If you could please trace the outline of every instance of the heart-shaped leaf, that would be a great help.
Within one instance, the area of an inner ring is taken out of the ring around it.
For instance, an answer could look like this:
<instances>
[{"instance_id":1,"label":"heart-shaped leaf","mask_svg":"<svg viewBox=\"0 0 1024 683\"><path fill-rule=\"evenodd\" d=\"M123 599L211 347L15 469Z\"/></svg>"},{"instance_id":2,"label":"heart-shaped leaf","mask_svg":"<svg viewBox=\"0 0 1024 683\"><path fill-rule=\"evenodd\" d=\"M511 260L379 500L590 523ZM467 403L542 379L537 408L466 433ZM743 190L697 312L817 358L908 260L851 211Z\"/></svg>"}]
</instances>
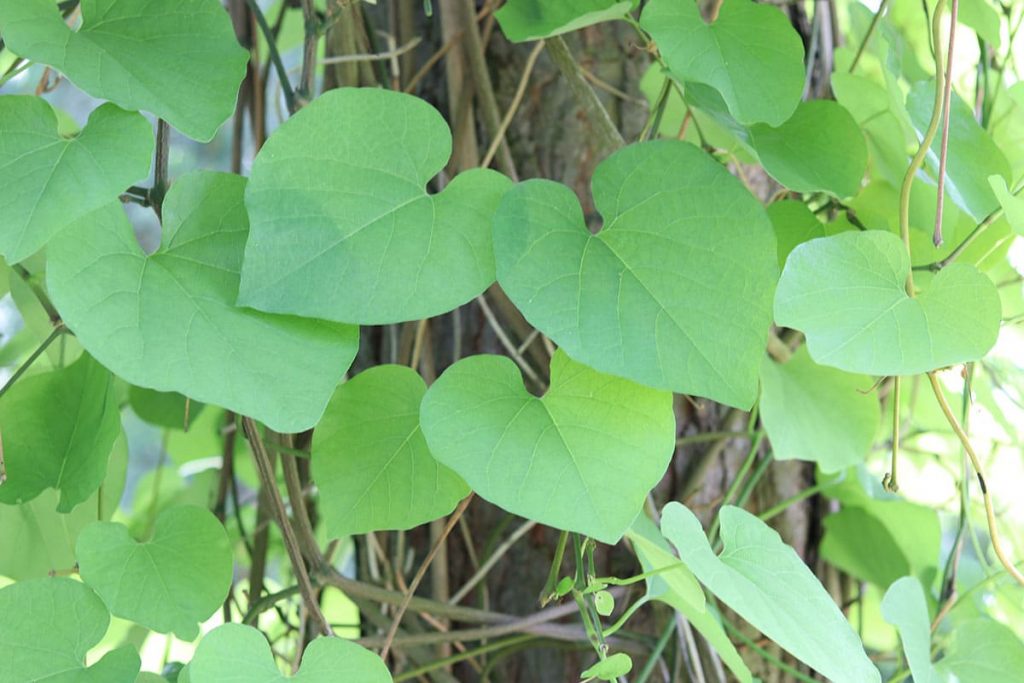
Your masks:
<instances>
[{"instance_id":1,"label":"heart-shaped leaf","mask_svg":"<svg viewBox=\"0 0 1024 683\"><path fill-rule=\"evenodd\" d=\"M637 0L560 0L554 3L547 0L509 0L495 14L504 34L511 42L522 42L541 39L565 33L606 21L622 18L637 4Z\"/></svg>"},{"instance_id":2,"label":"heart-shaped leaf","mask_svg":"<svg viewBox=\"0 0 1024 683\"><path fill-rule=\"evenodd\" d=\"M453 472L433 459L420 428L420 405L427 386L416 372L405 366L384 365L369 369L338 388L314 434L312 449L312 467L320 494L321 508L330 534L335 537L380 530L408 529L448 514L470 492L468 486Z\"/></svg>"},{"instance_id":3,"label":"heart-shaped leaf","mask_svg":"<svg viewBox=\"0 0 1024 683\"><path fill-rule=\"evenodd\" d=\"M352 642L336 637L322 637L314 639L304 650L300 670L290 678L280 673L265 636L254 628L237 624L225 624L213 630L202 639L189 666L189 683L225 683L229 681L244 681L248 683L278 683L289 681L296 683L333 683L339 681L349 681L353 683L391 683L392 677L380 657Z\"/></svg>"},{"instance_id":4,"label":"heart-shaped leaf","mask_svg":"<svg viewBox=\"0 0 1024 683\"><path fill-rule=\"evenodd\" d=\"M904 281L911 265L900 238L889 232L873 231L849 232L804 243L791 252L778 287L775 305L776 323L805 332L810 355L816 362L852 372L876 375L911 375L983 357L994 344L999 330L1001 311L998 293L992 281L969 265L955 263L941 270L917 297L908 297Z\"/></svg>"},{"instance_id":5,"label":"heart-shaped leaf","mask_svg":"<svg viewBox=\"0 0 1024 683\"><path fill-rule=\"evenodd\" d=\"M440 194L427 194L424 186L449 161L452 136L443 118L431 105L416 97L379 89L344 88L324 93L277 130L255 159L246 198L252 226L245 256L239 302L257 309L362 324L381 324L424 318L449 311L475 297L495 280L490 227L494 211L511 181L494 171L479 168L459 175Z\"/></svg>"},{"instance_id":6,"label":"heart-shaped leaf","mask_svg":"<svg viewBox=\"0 0 1024 683\"><path fill-rule=\"evenodd\" d=\"M108 628L110 616L100 599L85 584L66 578L45 578L15 583L0 590L0 673L0 681L11 683L53 681L63 683L134 683L140 667L139 655L129 646L110 651L89 668L84 665L88 651L100 642Z\"/></svg>"},{"instance_id":7,"label":"heart-shaped leaf","mask_svg":"<svg viewBox=\"0 0 1024 683\"><path fill-rule=\"evenodd\" d=\"M63 21L57 5L49 0L0 0L0 31L9 49L22 57L52 66L93 97L111 100L122 107L152 112L196 140L209 141L223 122L234 112L237 91L245 72L248 55L238 44L229 18L218 0L176 0L172 3L142 2L135 0L81 0L82 27L75 33Z\"/></svg>"},{"instance_id":8,"label":"heart-shaped leaf","mask_svg":"<svg viewBox=\"0 0 1024 683\"><path fill-rule=\"evenodd\" d=\"M673 0L650 0L643 11L640 24L654 39L672 74L680 80L698 82L714 87L721 94L734 118L744 125L762 122L775 127L790 118L800 101L804 84L804 53L802 41L786 17L778 8L743 0L727 0L721 4L717 19L710 25L704 22L696 2Z\"/></svg>"},{"instance_id":9,"label":"heart-shaped leaf","mask_svg":"<svg viewBox=\"0 0 1024 683\"><path fill-rule=\"evenodd\" d=\"M0 206L4 206L4 218L0 225L0 254L10 263L16 263L35 253L55 234L83 216L115 200L129 185L147 176L153 152L153 134L149 123L139 114L125 111L112 104L106 104L93 111L86 126L75 136L62 135L55 112L44 99L25 96L1 96L0 102Z\"/></svg>"},{"instance_id":10,"label":"heart-shaped leaf","mask_svg":"<svg viewBox=\"0 0 1024 683\"><path fill-rule=\"evenodd\" d=\"M354 357L358 343L358 330L354 327L257 312L236 307L235 302L248 225L243 200L245 179L229 174L199 173L181 177L168 192L163 205L164 233L161 248L149 257L143 252L120 205L112 205L94 213L54 240L48 250L47 279L52 299L78 340L102 363L133 384L163 391L173 391L259 419L275 430L292 432L310 428L319 420L329 398Z\"/></svg>"},{"instance_id":11,"label":"heart-shaped leaf","mask_svg":"<svg viewBox=\"0 0 1024 683\"><path fill-rule=\"evenodd\" d=\"M935 669L931 662L931 633L928 606L923 588L918 580L912 577L903 577L895 582L888 588L881 604L881 611L886 621L896 627L899 632L906 658L912 673L914 683L943 683L944 679Z\"/></svg>"},{"instance_id":12,"label":"heart-shaped leaf","mask_svg":"<svg viewBox=\"0 0 1024 683\"><path fill-rule=\"evenodd\" d=\"M122 433L116 441L107 464L106 475L99 489L68 513L56 512L60 493L50 488L29 502L18 505L0 505L0 575L15 580L45 577L56 571L63 571L75 566L74 544L81 530L97 520L97 514L107 521L117 509L125 484L128 456L127 437Z\"/></svg>"},{"instance_id":13,"label":"heart-shaped leaf","mask_svg":"<svg viewBox=\"0 0 1024 683\"><path fill-rule=\"evenodd\" d=\"M764 427L772 445L773 457L778 460L797 459L816 462L824 473L832 473L863 462L870 450L880 422L880 411L877 397L870 390L874 381L867 376L851 374L816 364L802 345L785 364L780 364L766 357L762 365L760 412Z\"/></svg>"},{"instance_id":14,"label":"heart-shaped leaf","mask_svg":"<svg viewBox=\"0 0 1024 683\"><path fill-rule=\"evenodd\" d=\"M697 517L683 505L674 502L664 506L661 531L676 548L683 562L712 593L751 624L794 656L836 683L880 682L879 672L867 657L859 639L828 593L796 552L782 541L777 533L756 517L737 507L725 506L720 510L722 554L715 556Z\"/></svg>"},{"instance_id":15,"label":"heart-shaped leaf","mask_svg":"<svg viewBox=\"0 0 1024 683\"><path fill-rule=\"evenodd\" d=\"M113 615L128 619L161 633L174 633L183 640L192 641L199 633L198 624L210 617L223 603L231 586L232 568L231 549L223 526L207 509L191 506L168 508L156 520L152 538L144 543L137 543L123 524L112 522L97 522L85 528L78 537L76 550L81 578L103 599Z\"/></svg>"},{"instance_id":16,"label":"heart-shaped leaf","mask_svg":"<svg viewBox=\"0 0 1024 683\"><path fill-rule=\"evenodd\" d=\"M759 123L749 128L750 140L765 170L780 183L791 190L799 192L827 192L838 197L848 197L858 193L867 165L867 147L859 126L849 112L837 102L826 100L816 100L801 103L790 118L777 127Z\"/></svg>"},{"instance_id":17,"label":"heart-shaped leaf","mask_svg":"<svg viewBox=\"0 0 1024 683\"><path fill-rule=\"evenodd\" d=\"M111 374L88 356L84 356L68 368L21 379L0 400L0 430L8 480L0 486L0 503L14 504L30 501L49 487L61 492L57 510L66 514L96 491L104 478L108 459L115 441L121 431L119 412Z\"/></svg>"},{"instance_id":18,"label":"heart-shaped leaf","mask_svg":"<svg viewBox=\"0 0 1024 683\"><path fill-rule=\"evenodd\" d=\"M606 543L616 544L632 523L649 491L662 477L674 450L675 422L670 394L597 372L557 350L551 361L551 385L543 399L529 395L514 363L506 357L481 355L464 359L449 368L428 390L421 406L421 427L434 457L460 475L480 496L508 511L548 525L585 534Z\"/></svg>"},{"instance_id":19,"label":"heart-shaped leaf","mask_svg":"<svg viewBox=\"0 0 1024 683\"><path fill-rule=\"evenodd\" d=\"M563 184L531 179L508 192L495 217L495 251L500 284L529 321L580 361L600 370L654 387L703 396L748 409L757 395L757 376L770 322L771 297L777 276L774 235L763 208L735 178L698 148L683 142L665 140L629 146L615 153L598 166L593 179L594 202L606 222L595 236L588 231L577 197Z\"/></svg>"}]
</instances>

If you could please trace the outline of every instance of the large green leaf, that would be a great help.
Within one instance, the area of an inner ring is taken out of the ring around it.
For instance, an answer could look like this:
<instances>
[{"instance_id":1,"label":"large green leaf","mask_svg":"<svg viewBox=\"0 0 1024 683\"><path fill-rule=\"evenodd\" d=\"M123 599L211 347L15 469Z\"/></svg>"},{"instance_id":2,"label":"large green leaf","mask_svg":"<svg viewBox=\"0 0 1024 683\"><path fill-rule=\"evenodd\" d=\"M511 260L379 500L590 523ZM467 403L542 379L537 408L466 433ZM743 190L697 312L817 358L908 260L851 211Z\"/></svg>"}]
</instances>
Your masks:
<instances>
[{"instance_id":1,"label":"large green leaf","mask_svg":"<svg viewBox=\"0 0 1024 683\"><path fill-rule=\"evenodd\" d=\"M816 364L802 345L785 364L780 364L766 357L762 363L760 413L776 460L798 459L816 462L824 472L836 472L862 462L869 452L880 421L880 411L877 396L870 390L874 380L864 375L856 375Z\"/></svg>"},{"instance_id":2,"label":"large green leaf","mask_svg":"<svg viewBox=\"0 0 1024 683\"><path fill-rule=\"evenodd\" d=\"M846 233L810 241L795 248L787 262L775 296L776 323L805 332L810 353L816 362L852 372L879 375L910 375L983 357L995 343L1000 323L1000 302L994 283L971 266L955 263L941 270L915 299L907 295L904 282L911 263L898 236L880 231Z\"/></svg>"},{"instance_id":3,"label":"large green leaf","mask_svg":"<svg viewBox=\"0 0 1024 683\"><path fill-rule=\"evenodd\" d=\"M559 349L551 360L551 385L543 399L528 394L515 365L509 358L483 355L467 358L450 367L428 390L421 407L421 427L434 457L463 477L480 496L513 513L558 528L579 532L607 543L616 543L630 526L641 508L645 497L663 475L674 450L675 424L670 394L596 372L575 361Z\"/></svg>"},{"instance_id":4,"label":"large green leaf","mask_svg":"<svg viewBox=\"0 0 1024 683\"><path fill-rule=\"evenodd\" d=\"M988 182L988 176L998 175L1006 179L1010 178L1009 162L986 131L978 124L969 106L954 93L950 102L948 152L945 189L951 199L978 222L998 207L998 202ZM912 122L919 135L923 135L930 121L934 100L934 80L915 83L908 95L906 105ZM927 157L928 166L937 175L942 136L937 135Z\"/></svg>"},{"instance_id":5,"label":"large green leaf","mask_svg":"<svg viewBox=\"0 0 1024 683\"><path fill-rule=\"evenodd\" d=\"M792 548L784 543L776 532L754 516L737 507L725 506L720 510L722 554L715 556L697 517L680 503L670 503L663 509L662 532L676 548L683 562L712 593L751 624L794 656L836 683L880 682L880 675L865 653L861 642L824 588Z\"/></svg>"},{"instance_id":6,"label":"large green leaf","mask_svg":"<svg viewBox=\"0 0 1024 683\"><path fill-rule=\"evenodd\" d=\"M383 365L363 372L337 390L314 434L312 456L314 477L320 491L321 509L330 534L336 537L379 530L408 529L448 514L470 492L468 486L452 471L437 462L431 454L421 431L419 412L426 385L416 372L405 366Z\"/></svg>"},{"instance_id":7,"label":"large green leaf","mask_svg":"<svg viewBox=\"0 0 1024 683\"><path fill-rule=\"evenodd\" d=\"M49 487L59 490L58 512L69 512L96 491L104 478L110 453L121 427L111 374L89 357L85 356L68 368L21 379L0 400L0 432L3 436L3 454L6 461L7 481L0 486L0 503L12 504L30 501Z\"/></svg>"},{"instance_id":8,"label":"large green leaf","mask_svg":"<svg viewBox=\"0 0 1024 683\"><path fill-rule=\"evenodd\" d=\"M93 111L86 126L76 135L69 137L61 134L55 112L44 99L25 96L1 96L0 101L0 206L4 206L4 218L0 225L0 254L10 263L16 263L35 253L55 234L86 214L114 200L130 185L148 175L154 145L151 125L138 113L127 112L109 103Z\"/></svg>"},{"instance_id":9,"label":"large green leaf","mask_svg":"<svg viewBox=\"0 0 1024 683\"><path fill-rule=\"evenodd\" d=\"M297 431L313 427L356 353L358 330L354 327L262 313L237 307L235 302L248 223L243 202L244 178L227 174L199 173L179 178L164 200L164 237L159 251L148 256L143 252L120 205L112 205L94 213L52 242L49 249L47 279L52 299L78 340L101 362L132 384L160 390L177 392L257 418L278 431Z\"/></svg>"},{"instance_id":10,"label":"large green leaf","mask_svg":"<svg viewBox=\"0 0 1024 683\"><path fill-rule=\"evenodd\" d=\"M237 43L230 19L218 0L176 0L172 3L129 0L81 0L82 27L76 32L67 27L53 0L0 0L0 31L12 52L33 61L45 63L64 73L76 85L94 97L110 100L124 108L149 111L164 119L190 137L203 141L212 139L220 125L234 112L237 91L245 72L248 55Z\"/></svg>"},{"instance_id":11,"label":"large green leaf","mask_svg":"<svg viewBox=\"0 0 1024 683\"><path fill-rule=\"evenodd\" d=\"M84 529L78 537L76 548L81 578L103 599L113 615L128 619L161 633L173 632L182 640L191 641L199 634L198 624L210 617L223 603L228 594L232 577L232 554L224 527L207 509L191 506L169 508L157 518L152 538L143 543L135 542L124 525L113 522L97 522Z\"/></svg>"},{"instance_id":12,"label":"large green leaf","mask_svg":"<svg viewBox=\"0 0 1024 683\"><path fill-rule=\"evenodd\" d=\"M446 312L477 296L495 280L490 227L493 213L511 181L496 172L480 168L458 175L441 193L430 195L424 185L446 165L451 153L451 134L443 118L431 105L416 97L384 90L350 88L326 92L276 131L255 160L246 200L253 228L246 248L239 303L262 310L364 324L382 324L427 317Z\"/></svg>"},{"instance_id":13,"label":"large green leaf","mask_svg":"<svg viewBox=\"0 0 1024 683\"><path fill-rule=\"evenodd\" d=\"M627 535L645 573L658 572L646 578L647 591L642 601L657 600L669 605L682 614L702 635L715 650L741 683L750 683L754 680L749 669L723 629L719 618L711 610L705 599L704 593L693 574L679 560L652 520L642 513L636 519Z\"/></svg>"},{"instance_id":14,"label":"large green leaf","mask_svg":"<svg viewBox=\"0 0 1024 683\"><path fill-rule=\"evenodd\" d=\"M125 484L128 456L127 441L123 433L116 441L108 461L106 474L102 487L68 513L56 512L60 494L56 490L48 489L30 502L19 505L0 505L0 575L15 580L44 577L55 571L64 571L76 566L75 543L81 530L97 520L99 514L105 520L110 518L117 508Z\"/></svg>"},{"instance_id":15,"label":"large green leaf","mask_svg":"<svg viewBox=\"0 0 1024 683\"><path fill-rule=\"evenodd\" d=\"M637 0L559 0L555 3L548 0L509 0L495 14L507 38L513 42L536 40L569 32L591 25L624 17L636 4Z\"/></svg>"},{"instance_id":16,"label":"large green leaf","mask_svg":"<svg viewBox=\"0 0 1024 683\"><path fill-rule=\"evenodd\" d=\"M0 590L0 681L10 683L134 683L140 667L139 655L129 646L111 651L90 667L85 667L85 659L89 650L100 642L107 630L110 616L100 599L82 583L66 578L46 578L19 582Z\"/></svg>"},{"instance_id":17,"label":"large green leaf","mask_svg":"<svg viewBox=\"0 0 1024 683\"><path fill-rule=\"evenodd\" d=\"M886 621L898 628L906 657L913 676L914 683L943 683L943 679L931 664L931 633L928 607L924 591L919 581L912 577L903 577L892 584L887 591L881 605L881 609Z\"/></svg>"},{"instance_id":18,"label":"large green leaf","mask_svg":"<svg viewBox=\"0 0 1024 683\"><path fill-rule=\"evenodd\" d=\"M948 675L952 674L956 683L1003 683L1019 679L1021 671L1024 671L1024 643L1009 627L990 619L978 618L959 623L953 633L952 641L946 656L937 665L938 670Z\"/></svg>"},{"instance_id":19,"label":"large green leaf","mask_svg":"<svg viewBox=\"0 0 1024 683\"><path fill-rule=\"evenodd\" d=\"M322 637L314 639L304 650L300 670L293 676L287 677L280 672L264 635L254 628L237 624L225 624L212 631L202 639L189 666L189 683L225 683L232 681L251 683L281 683L287 681L298 683L333 683L339 681L349 681L353 683L391 683L392 677L378 655L353 643L337 637Z\"/></svg>"},{"instance_id":20,"label":"large green leaf","mask_svg":"<svg viewBox=\"0 0 1024 683\"><path fill-rule=\"evenodd\" d=\"M804 84L804 52L801 39L782 12L777 8L744 0L727 0L722 4L716 21L710 25L704 22L697 4L688 0L651 0L646 6L641 17L641 26L653 37L670 69L678 79L710 85L720 92L734 118L745 125L762 122L775 127L790 118L800 101Z\"/></svg>"},{"instance_id":21,"label":"large green leaf","mask_svg":"<svg viewBox=\"0 0 1024 683\"><path fill-rule=\"evenodd\" d=\"M823 191L839 197L848 197L858 193L867 164L867 148L858 124L847 110L837 102L825 100L816 100L801 103L790 118L777 127L759 123L749 128L750 143L754 147L765 170L780 183L791 190L799 192L812 192Z\"/></svg>"},{"instance_id":22,"label":"large green leaf","mask_svg":"<svg viewBox=\"0 0 1024 683\"><path fill-rule=\"evenodd\" d=\"M569 187L544 180L529 180L508 192L495 217L495 249L499 282L527 319L577 359L599 370L659 388L702 396L747 409L756 399L758 370L770 322L771 298L777 274L774 235L763 208L735 178L698 148L683 142L664 140L625 147L600 164L593 177L594 203L604 218L604 228L594 236L588 230L578 200Z\"/></svg>"}]
</instances>

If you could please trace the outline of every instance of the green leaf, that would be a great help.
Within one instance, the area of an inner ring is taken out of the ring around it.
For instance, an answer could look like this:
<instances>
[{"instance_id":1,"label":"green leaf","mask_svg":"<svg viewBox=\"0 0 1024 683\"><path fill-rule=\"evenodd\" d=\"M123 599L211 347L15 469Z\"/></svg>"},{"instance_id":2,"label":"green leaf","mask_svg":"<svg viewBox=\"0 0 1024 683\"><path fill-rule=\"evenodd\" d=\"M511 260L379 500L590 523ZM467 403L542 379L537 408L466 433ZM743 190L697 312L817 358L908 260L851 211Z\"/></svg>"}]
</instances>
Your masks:
<instances>
[{"instance_id":1,"label":"green leaf","mask_svg":"<svg viewBox=\"0 0 1024 683\"><path fill-rule=\"evenodd\" d=\"M658 388L708 397L737 407L749 408L756 398L758 370L770 322L770 304L777 273L774 237L762 205L723 167L693 145L666 140L627 146L601 163L593 176L594 205L604 218L604 228L594 236L588 230L576 195L564 185L543 180L528 180L508 192L495 217L495 251L500 285L529 321L577 359L599 370Z\"/></svg>"},{"instance_id":2,"label":"green leaf","mask_svg":"<svg viewBox=\"0 0 1024 683\"><path fill-rule=\"evenodd\" d=\"M121 430L120 418L110 373L87 356L65 369L20 379L0 401L0 432L3 436L3 454L6 461L7 480L0 488L0 503L12 504L29 502L49 487L60 490L57 511L67 513L97 490L104 478L110 453Z\"/></svg>"},{"instance_id":3,"label":"green leaf","mask_svg":"<svg viewBox=\"0 0 1024 683\"><path fill-rule=\"evenodd\" d=\"M805 346L801 346L785 364L780 364L766 357L762 363L760 412L764 427L771 442L774 458L778 460L797 459L816 462L824 472L836 472L864 461L870 450L880 422L880 411L877 397L872 390L873 379L863 375L856 375L816 364L810 357Z\"/></svg>"},{"instance_id":4,"label":"green leaf","mask_svg":"<svg viewBox=\"0 0 1024 683\"><path fill-rule=\"evenodd\" d=\"M680 80L702 83L713 87L721 94L734 118L744 125L762 122L776 127L791 117L800 101L804 84L804 52L801 39L784 14L777 8L742 0L727 0L722 4L716 21L710 25L705 23L696 2L674 0L651 0L646 6L641 17L641 26L652 36L674 76Z\"/></svg>"},{"instance_id":5,"label":"green leaf","mask_svg":"<svg viewBox=\"0 0 1024 683\"><path fill-rule=\"evenodd\" d=\"M825 100L801 102L791 117L776 127L764 124L753 125L749 130L751 144L755 149L765 170L780 183L791 190L799 192L826 192L838 197L849 197L858 193L867 165L867 148L858 124L847 110L837 102Z\"/></svg>"},{"instance_id":6,"label":"green leaf","mask_svg":"<svg viewBox=\"0 0 1024 683\"><path fill-rule=\"evenodd\" d=\"M597 679L605 681L614 681L627 674L632 670L632 660L627 654L621 653L617 653L611 655L595 664L582 672L581 677L585 680Z\"/></svg>"},{"instance_id":7,"label":"green leaf","mask_svg":"<svg viewBox=\"0 0 1024 683\"><path fill-rule=\"evenodd\" d=\"M911 375L983 357L995 343L1000 323L1000 302L994 283L971 266L955 263L941 270L915 299L907 295L904 286L910 263L901 240L891 233L870 231L846 233L810 241L797 247L789 257L776 293L775 314L777 324L805 332L811 357L818 363L853 372L877 375Z\"/></svg>"},{"instance_id":8,"label":"green leaf","mask_svg":"<svg viewBox=\"0 0 1024 683\"><path fill-rule=\"evenodd\" d=\"M998 175L1006 179L1010 178L1009 162L988 134L977 122L970 108L955 92L950 101L950 117L945 189L952 201L979 222L998 207L998 202L988 182L989 175ZM912 122L919 135L923 135L929 124L934 104L934 80L915 83L908 95L906 105ZM937 135L926 159L929 167L937 177L942 135Z\"/></svg>"},{"instance_id":9,"label":"green leaf","mask_svg":"<svg viewBox=\"0 0 1024 683\"><path fill-rule=\"evenodd\" d=\"M213 630L202 639L189 667L189 683L224 683L228 681L244 681L248 683L276 683L287 681L298 683L332 683L341 680L357 683L392 683L391 675L378 655L351 642L337 637L322 637L314 639L303 652L300 671L290 678L280 673L264 635L254 628L237 624L225 624Z\"/></svg>"},{"instance_id":10,"label":"green leaf","mask_svg":"<svg viewBox=\"0 0 1024 683\"><path fill-rule=\"evenodd\" d=\"M649 572L667 567L673 567L646 578L647 592L642 600L658 600L672 607L683 615L714 649L741 683L753 683L752 674L721 625L719 616L711 611L711 606L707 605L703 591L696 579L687 567L681 563L651 519L642 513L636 519L627 535L644 571Z\"/></svg>"},{"instance_id":11,"label":"green leaf","mask_svg":"<svg viewBox=\"0 0 1024 683\"><path fill-rule=\"evenodd\" d=\"M496 172L480 168L460 174L439 194L427 194L425 184L443 168L451 153L451 134L444 119L431 105L416 97L379 89L342 88L325 93L276 130L256 158L245 200L253 224L245 254L239 303L262 310L362 324L382 324L435 316L467 302L495 281L490 226L494 211L511 182Z\"/></svg>"},{"instance_id":12,"label":"green leaf","mask_svg":"<svg viewBox=\"0 0 1024 683\"><path fill-rule=\"evenodd\" d=\"M427 387L418 373L404 366L384 365L369 369L338 388L314 434L312 449L312 463L314 478L321 493L320 506L330 535L335 537L380 530L409 529L448 514L471 490L454 472L434 460L420 429L420 405Z\"/></svg>"},{"instance_id":13,"label":"green leaf","mask_svg":"<svg viewBox=\"0 0 1024 683\"><path fill-rule=\"evenodd\" d=\"M116 199L130 184L146 177L149 171L154 144L151 126L140 114L125 111L112 104L105 104L93 111L84 129L75 136L67 137L60 134L56 113L44 99L26 96L1 96L0 101L0 204L6 217L0 225L0 253L10 264L22 261L40 249L56 234L83 216Z\"/></svg>"},{"instance_id":14,"label":"green leaf","mask_svg":"<svg viewBox=\"0 0 1024 683\"><path fill-rule=\"evenodd\" d=\"M124 525L112 522L97 522L84 529L78 537L76 548L81 578L103 599L113 615L128 619L160 633L174 633L184 641L194 640L199 633L198 626L220 608L228 594L232 577L232 554L224 527L207 509L186 506L167 509L157 518L152 538L144 543L135 542Z\"/></svg>"},{"instance_id":15,"label":"green leaf","mask_svg":"<svg viewBox=\"0 0 1024 683\"><path fill-rule=\"evenodd\" d=\"M1024 235L1024 199L1010 191L1005 179L997 174L988 178L990 186L1004 212L1005 216L1013 230L1019 235Z\"/></svg>"},{"instance_id":16,"label":"green leaf","mask_svg":"<svg viewBox=\"0 0 1024 683\"><path fill-rule=\"evenodd\" d=\"M903 126L909 127L909 122L904 121L902 111L894 111L894 105L887 89L869 78L836 70L831 76L831 85L837 101L849 111L860 126L867 143L869 155L869 172L872 177L878 177L895 186L901 183L909 162Z\"/></svg>"},{"instance_id":17,"label":"green leaf","mask_svg":"<svg viewBox=\"0 0 1024 683\"><path fill-rule=\"evenodd\" d=\"M898 629L909 666L915 683L943 683L943 679L930 662L931 633L928 607L923 589L919 581L912 577L903 577L892 584L888 589L882 602L881 607L884 618Z\"/></svg>"},{"instance_id":18,"label":"green leaf","mask_svg":"<svg viewBox=\"0 0 1024 683\"><path fill-rule=\"evenodd\" d=\"M791 547L785 544L774 530L741 508L726 505L720 511L722 550L721 556L715 556L698 519L690 510L678 503L670 503L663 509L662 532L676 548L682 560L711 592L752 625L795 657L836 683L881 681L878 671L865 654L859 639L822 585Z\"/></svg>"},{"instance_id":19,"label":"green leaf","mask_svg":"<svg viewBox=\"0 0 1024 683\"><path fill-rule=\"evenodd\" d=\"M780 269L784 266L789 254L798 245L818 237L826 236L826 227L804 203L794 200L784 200L774 202L767 207L767 212L776 236L778 261Z\"/></svg>"},{"instance_id":20,"label":"green leaf","mask_svg":"<svg viewBox=\"0 0 1024 683\"><path fill-rule=\"evenodd\" d=\"M76 562L74 544L81 530L97 520L98 513L108 520L116 510L125 484L128 456L127 440L123 432L116 441L108 462L106 476L100 489L68 513L56 512L60 493L50 488L29 502L19 505L0 505L0 575L16 580L45 577L54 571L63 571L74 567Z\"/></svg>"},{"instance_id":21,"label":"green leaf","mask_svg":"<svg viewBox=\"0 0 1024 683\"><path fill-rule=\"evenodd\" d=\"M211 140L222 123L234 112L236 96L248 62L248 53L238 45L230 19L218 0L177 0L171 4L128 0L81 0L82 27L75 33L67 26L53 0L0 0L0 31L9 49L24 58L52 66L93 97L110 100L123 108L148 111L165 120L190 137L204 142Z\"/></svg>"},{"instance_id":22,"label":"green leaf","mask_svg":"<svg viewBox=\"0 0 1024 683\"><path fill-rule=\"evenodd\" d=\"M516 365L506 357L482 355L467 358L450 367L428 390L421 406L421 427L431 450L439 461L454 470L482 497L512 513L561 529L578 532L610 544L616 543L631 525L651 488L661 479L674 450L675 426L671 395L595 371L575 361L559 349L551 360L551 385L543 399L532 396L525 390Z\"/></svg>"},{"instance_id":23,"label":"green leaf","mask_svg":"<svg viewBox=\"0 0 1024 683\"><path fill-rule=\"evenodd\" d=\"M294 432L313 427L356 352L358 332L354 327L255 312L234 306L248 225L243 201L244 179L229 174L197 173L179 178L167 195L163 204L164 230L161 248L151 256L144 254L120 205L112 205L94 213L50 244L47 277L51 298L77 339L104 364L130 383L162 391L173 391L259 419L277 431Z\"/></svg>"},{"instance_id":24,"label":"green leaf","mask_svg":"<svg viewBox=\"0 0 1024 683\"><path fill-rule=\"evenodd\" d=\"M966 621L956 626L946 657L938 663L937 668L947 675L951 674L958 683L1003 683L1017 679L1024 670L1024 642L1008 627L994 620L981 618Z\"/></svg>"},{"instance_id":25,"label":"green leaf","mask_svg":"<svg viewBox=\"0 0 1024 683\"><path fill-rule=\"evenodd\" d=\"M89 668L84 663L88 651L100 642L107 630L110 616L98 597L82 583L66 578L45 578L15 583L0 590L0 644L0 681L11 682L96 683L134 683L140 667L139 655L129 646L110 651Z\"/></svg>"},{"instance_id":26,"label":"green leaf","mask_svg":"<svg viewBox=\"0 0 1024 683\"><path fill-rule=\"evenodd\" d=\"M495 14L504 34L511 42L522 42L540 39L562 34L602 22L623 18L636 4L636 0L559 0L555 3L548 0L509 0Z\"/></svg>"},{"instance_id":27,"label":"green leaf","mask_svg":"<svg viewBox=\"0 0 1024 683\"><path fill-rule=\"evenodd\" d=\"M151 424L168 429L179 430L185 430L186 406L187 398L176 392L162 392L132 385L129 390L129 400L132 410L140 419ZM191 401L188 406L188 418L190 423L195 420L205 405L197 401Z\"/></svg>"},{"instance_id":28,"label":"green leaf","mask_svg":"<svg viewBox=\"0 0 1024 683\"><path fill-rule=\"evenodd\" d=\"M614 610L614 599L611 593L605 590L602 590L595 593L594 597L595 609L600 616L607 617L611 615Z\"/></svg>"}]
</instances>

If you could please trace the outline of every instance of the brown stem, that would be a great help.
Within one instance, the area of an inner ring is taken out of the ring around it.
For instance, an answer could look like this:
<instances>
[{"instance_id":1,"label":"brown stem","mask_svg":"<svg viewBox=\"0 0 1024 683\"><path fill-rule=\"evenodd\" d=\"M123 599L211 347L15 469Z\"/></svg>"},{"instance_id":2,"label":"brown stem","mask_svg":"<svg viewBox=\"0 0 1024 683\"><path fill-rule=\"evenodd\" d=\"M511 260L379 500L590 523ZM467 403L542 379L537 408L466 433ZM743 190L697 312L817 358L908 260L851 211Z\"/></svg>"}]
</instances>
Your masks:
<instances>
[{"instance_id":1,"label":"brown stem","mask_svg":"<svg viewBox=\"0 0 1024 683\"><path fill-rule=\"evenodd\" d=\"M942 230L942 225L944 198L944 189L948 148L950 106L952 86L952 71L959 0L951 0L949 42L948 47L945 77L943 85L942 128L939 171L938 175L936 220L933 235L933 244L937 247L943 243Z\"/></svg>"}]
</instances>

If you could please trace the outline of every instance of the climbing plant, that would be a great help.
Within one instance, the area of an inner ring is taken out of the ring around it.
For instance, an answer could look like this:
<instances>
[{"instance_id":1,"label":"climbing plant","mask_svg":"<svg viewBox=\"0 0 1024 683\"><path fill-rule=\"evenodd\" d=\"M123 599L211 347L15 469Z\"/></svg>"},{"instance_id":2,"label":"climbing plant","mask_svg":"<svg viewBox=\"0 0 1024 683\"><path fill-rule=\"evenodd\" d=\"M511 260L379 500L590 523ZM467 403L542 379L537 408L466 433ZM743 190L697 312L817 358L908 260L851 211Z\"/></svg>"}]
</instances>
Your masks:
<instances>
[{"instance_id":1,"label":"climbing plant","mask_svg":"<svg viewBox=\"0 0 1024 683\"><path fill-rule=\"evenodd\" d=\"M0 0L0 682L445 681L1013 681L1024 671L1024 329L1024 85L1020 81L1024 5L990 0L756 3L751 0L377 0Z\"/></svg>"}]
</instances>

